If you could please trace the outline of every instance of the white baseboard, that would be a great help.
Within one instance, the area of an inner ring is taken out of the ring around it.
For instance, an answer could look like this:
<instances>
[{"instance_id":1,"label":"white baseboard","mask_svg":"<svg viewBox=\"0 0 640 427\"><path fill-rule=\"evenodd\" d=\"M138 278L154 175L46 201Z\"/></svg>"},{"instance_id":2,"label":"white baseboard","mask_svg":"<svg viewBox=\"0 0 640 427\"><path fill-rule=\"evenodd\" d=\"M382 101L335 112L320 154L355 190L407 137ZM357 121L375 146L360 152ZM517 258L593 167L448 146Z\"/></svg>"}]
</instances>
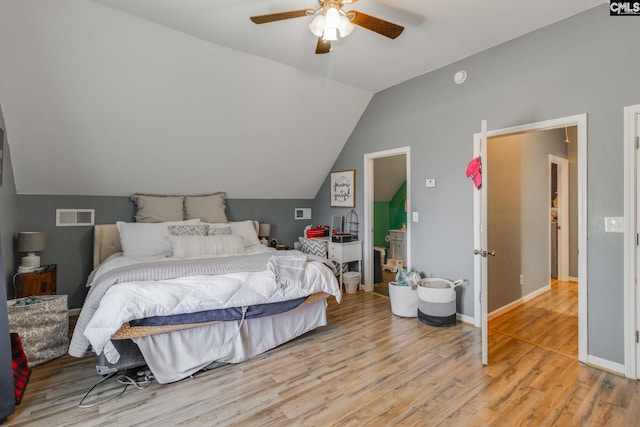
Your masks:
<instances>
[{"instance_id":1,"label":"white baseboard","mask_svg":"<svg viewBox=\"0 0 640 427\"><path fill-rule=\"evenodd\" d=\"M547 285L520 298L506 305L495 310L488 314L488 321L495 317L511 310L538 296L551 289L550 285Z\"/></svg>"},{"instance_id":2,"label":"white baseboard","mask_svg":"<svg viewBox=\"0 0 640 427\"><path fill-rule=\"evenodd\" d=\"M569 276L568 280L572 282L578 282L578 278L576 277Z\"/></svg>"},{"instance_id":3,"label":"white baseboard","mask_svg":"<svg viewBox=\"0 0 640 427\"><path fill-rule=\"evenodd\" d=\"M601 358L591 355L587 355L587 364L594 367L617 374L624 376L625 374L625 366L619 363L610 361L606 359Z\"/></svg>"},{"instance_id":4,"label":"white baseboard","mask_svg":"<svg viewBox=\"0 0 640 427\"><path fill-rule=\"evenodd\" d=\"M460 314L462 313L456 313L456 316L458 320L464 323L466 323L473 326L474 324L475 326L475 318L471 316Z\"/></svg>"}]
</instances>

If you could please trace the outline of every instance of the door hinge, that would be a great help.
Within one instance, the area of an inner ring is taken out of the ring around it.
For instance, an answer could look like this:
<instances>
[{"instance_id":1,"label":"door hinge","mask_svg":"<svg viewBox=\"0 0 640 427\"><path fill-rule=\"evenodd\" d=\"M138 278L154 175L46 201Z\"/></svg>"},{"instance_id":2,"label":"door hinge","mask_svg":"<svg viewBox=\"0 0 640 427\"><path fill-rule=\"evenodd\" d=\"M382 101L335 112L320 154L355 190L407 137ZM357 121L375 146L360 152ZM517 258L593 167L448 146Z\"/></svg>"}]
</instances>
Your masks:
<instances>
[{"instance_id":1,"label":"door hinge","mask_svg":"<svg viewBox=\"0 0 640 427\"><path fill-rule=\"evenodd\" d=\"M638 332L636 329L635 334L636 343L640 343L640 337L639 330Z\"/></svg>"},{"instance_id":2,"label":"door hinge","mask_svg":"<svg viewBox=\"0 0 640 427\"><path fill-rule=\"evenodd\" d=\"M639 149L640 147L640 136L636 136L635 139L636 145L636 149Z\"/></svg>"},{"instance_id":3,"label":"door hinge","mask_svg":"<svg viewBox=\"0 0 640 427\"><path fill-rule=\"evenodd\" d=\"M636 246L639 246L640 244L640 234L636 234Z\"/></svg>"}]
</instances>

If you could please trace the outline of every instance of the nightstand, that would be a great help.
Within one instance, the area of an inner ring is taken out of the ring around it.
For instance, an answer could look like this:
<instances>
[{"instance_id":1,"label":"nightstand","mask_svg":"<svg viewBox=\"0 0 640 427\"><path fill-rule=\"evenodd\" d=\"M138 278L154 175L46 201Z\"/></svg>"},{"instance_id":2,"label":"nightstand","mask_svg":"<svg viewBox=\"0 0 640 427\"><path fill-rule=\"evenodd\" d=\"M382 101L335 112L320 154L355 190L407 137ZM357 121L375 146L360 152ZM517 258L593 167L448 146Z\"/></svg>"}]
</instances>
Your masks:
<instances>
[{"instance_id":1,"label":"nightstand","mask_svg":"<svg viewBox=\"0 0 640 427\"><path fill-rule=\"evenodd\" d=\"M19 273L16 278L17 292L16 298L20 298L35 295L56 295L56 283L57 267L56 263L51 265L46 265L33 272L25 273Z\"/></svg>"}]
</instances>

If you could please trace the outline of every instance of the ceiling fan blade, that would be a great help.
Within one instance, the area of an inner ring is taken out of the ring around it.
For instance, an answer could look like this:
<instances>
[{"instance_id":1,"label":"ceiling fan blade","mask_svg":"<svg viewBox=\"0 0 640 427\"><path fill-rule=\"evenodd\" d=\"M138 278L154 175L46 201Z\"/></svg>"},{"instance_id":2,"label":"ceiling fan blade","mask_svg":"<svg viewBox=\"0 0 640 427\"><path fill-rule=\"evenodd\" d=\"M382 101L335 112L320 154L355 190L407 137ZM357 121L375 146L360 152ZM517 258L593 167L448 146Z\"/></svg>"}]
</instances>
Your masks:
<instances>
[{"instance_id":1,"label":"ceiling fan blade","mask_svg":"<svg viewBox=\"0 0 640 427\"><path fill-rule=\"evenodd\" d=\"M287 11L269 14L261 15L254 16L250 17L251 21L257 24L261 24L283 20L301 17L308 16L308 13L314 13L314 10L310 9L299 10Z\"/></svg>"},{"instance_id":2,"label":"ceiling fan blade","mask_svg":"<svg viewBox=\"0 0 640 427\"><path fill-rule=\"evenodd\" d=\"M404 31L404 27L361 12L353 10L346 12L348 16L352 14L355 16L351 20L352 23L375 32L392 39L396 38Z\"/></svg>"},{"instance_id":3,"label":"ceiling fan blade","mask_svg":"<svg viewBox=\"0 0 640 427\"><path fill-rule=\"evenodd\" d=\"M331 41L325 40L324 41L322 37L319 37L318 40L315 53L318 54L322 54L329 53L331 50Z\"/></svg>"}]
</instances>

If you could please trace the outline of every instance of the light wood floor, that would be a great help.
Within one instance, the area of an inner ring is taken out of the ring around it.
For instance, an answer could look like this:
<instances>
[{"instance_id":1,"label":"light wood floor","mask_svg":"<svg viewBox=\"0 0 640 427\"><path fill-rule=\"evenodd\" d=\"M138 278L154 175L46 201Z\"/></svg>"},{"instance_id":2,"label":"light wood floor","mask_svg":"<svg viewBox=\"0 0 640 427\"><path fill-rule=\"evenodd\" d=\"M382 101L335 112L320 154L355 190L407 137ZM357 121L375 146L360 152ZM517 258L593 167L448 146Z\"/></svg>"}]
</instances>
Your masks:
<instances>
[{"instance_id":1,"label":"light wood floor","mask_svg":"<svg viewBox=\"0 0 640 427\"><path fill-rule=\"evenodd\" d=\"M508 312L489 320L489 328L490 334L495 333L501 334L543 347L549 350L555 351L571 357L577 358L578 352L578 284L574 282L563 282L555 280L551 285L551 290L540 295Z\"/></svg>"},{"instance_id":2,"label":"light wood floor","mask_svg":"<svg viewBox=\"0 0 640 427\"><path fill-rule=\"evenodd\" d=\"M403 425L428 426L450 425L459 426L582 426L597 425L620 426L638 425L640 417L640 383L578 363L575 358L498 333L490 334L492 353L490 366L483 367L480 362L480 330L463 324L448 328L432 328L413 318L401 318L391 314L389 298L361 291L345 297L341 305L331 302L329 308L329 325L246 362L226 366L177 383L166 385L153 384L145 390L130 389L120 398L91 409L76 408L82 395L99 378L95 373L94 358L74 359L66 356L34 368L23 401L4 425L71 425L94 426L164 425L317 426Z\"/></svg>"}]
</instances>

